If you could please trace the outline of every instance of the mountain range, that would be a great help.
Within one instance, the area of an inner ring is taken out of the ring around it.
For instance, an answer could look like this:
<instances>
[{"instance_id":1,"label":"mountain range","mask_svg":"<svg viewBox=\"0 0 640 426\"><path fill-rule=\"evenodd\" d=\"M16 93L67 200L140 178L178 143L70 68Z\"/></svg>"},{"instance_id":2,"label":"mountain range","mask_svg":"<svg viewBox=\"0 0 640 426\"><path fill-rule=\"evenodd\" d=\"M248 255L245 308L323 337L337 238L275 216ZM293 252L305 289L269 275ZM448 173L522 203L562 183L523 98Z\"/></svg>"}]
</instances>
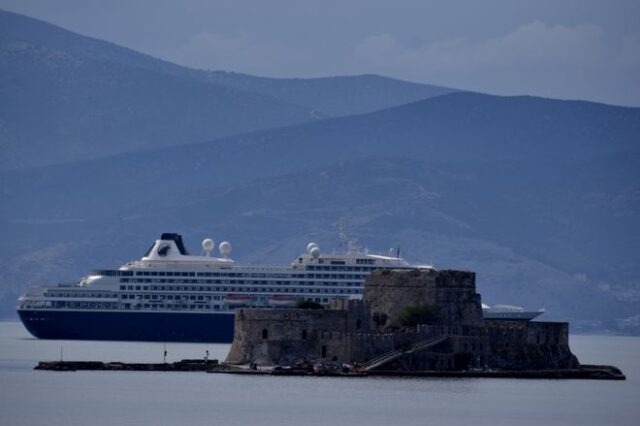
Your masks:
<instances>
[{"instance_id":1,"label":"mountain range","mask_svg":"<svg viewBox=\"0 0 640 426\"><path fill-rule=\"evenodd\" d=\"M238 133L317 120L333 115L367 112L374 108L395 105L452 91L434 86L415 84L373 76L296 80L269 79L231 73L198 71L179 66L102 41L78 35L46 23L0 10L0 92L3 100L0 104L0 171L94 158L117 153L198 142Z\"/></svg>"},{"instance_id":2,"label":"mountain range","mask_svg":"<svg viewBox=\"0 0 640 426\"><path fill-rule=\"evenodd\" d=\"M336 245L336 223L348 222L352 236L377 252L399 247L407 259L443 267L476 270L483 301L547 308L547 319L571 320L575 330L638 333L640 329L640 227L639 223L640 109L524 96L502 97L405 82L372 75L310 79L274 79L234 73L192 70L18 15L0 11L0 89L4 94L0 114L2 129L0 187L0 221L5 242L0 248L0 267L5 271L2 313L10 316L17 296L27 284L76 278L94 267L112 267L140 255L161 232L182 232L192 247L205 237L231 240L238 261L280 263L291 261L311 239L327 251Z\"/></svg>"}]
</instances>

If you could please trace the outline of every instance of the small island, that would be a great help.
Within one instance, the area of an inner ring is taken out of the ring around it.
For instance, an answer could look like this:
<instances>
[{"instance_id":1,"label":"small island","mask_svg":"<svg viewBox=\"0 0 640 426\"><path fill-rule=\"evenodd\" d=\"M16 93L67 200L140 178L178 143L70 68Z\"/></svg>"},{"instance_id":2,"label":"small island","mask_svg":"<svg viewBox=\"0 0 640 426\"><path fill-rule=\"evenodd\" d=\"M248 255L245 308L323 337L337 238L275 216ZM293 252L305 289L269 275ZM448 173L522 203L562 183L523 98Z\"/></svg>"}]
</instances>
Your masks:
<instances>
[{"instance_id":1,"label":"small island","mask_svg":"<svg viewBox=\"0 0 640 426\"><path fill-rule=\"evenodd\" d=\"M350 377L383 376L453 377L534 378L625 380L624 374L617 367L602 365L582 365L570 350L568 339L569 323L498 319L488 320L483 318L481 296L476 292L475 273L466 271L425 269L376 270L365 280L363 300L334 299L327 308L307 301L294 308L242 308L236 310L234 339L225 363L214 360L185 360L169 364L137 364L70 361L40 362L36 369L64 371L89 370L148 371L204 371L212 373L275 375L325 375Z\"/></svg>"},{"instance_id":2,"label":"small island","mask_svg":"<svg viewBox=\"0 0 640 426\"><path fill-rule=\"evenodd\" d=\"M226 361L226 365L248 365L277 374L411 375L418 376L560 378L625 379L620 369L609 366L581 365L568 345L568 323L518 320L485 320L482 313L481 296L476 292L475 273L455 270L413 269L376 271L365 282L363 300L335 299L328 309L314 309L310 306L298 309L237 309L234 340Z\"/></svg>"}]
</instances>

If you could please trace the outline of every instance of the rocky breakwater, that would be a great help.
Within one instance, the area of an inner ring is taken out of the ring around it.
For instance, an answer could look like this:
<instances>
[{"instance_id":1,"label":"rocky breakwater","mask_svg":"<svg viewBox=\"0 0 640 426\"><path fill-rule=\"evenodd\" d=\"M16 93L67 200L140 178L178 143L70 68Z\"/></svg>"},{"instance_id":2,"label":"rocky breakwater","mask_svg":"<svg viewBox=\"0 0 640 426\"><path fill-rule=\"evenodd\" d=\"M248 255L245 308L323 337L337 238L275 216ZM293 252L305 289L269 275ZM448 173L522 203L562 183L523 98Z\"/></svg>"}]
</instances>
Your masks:
<instances>
[{"instance_id":1,"label":"rocky breakwater","mask_svg":"<svg viewBox=\"0 0 640 426\"><path fill-rule=\"evenodd\" d=\"M474 272L426 269L375 271L365 282L363 301L334 300L328 309L240 309L236 311L234 340L226 363L265 366L289 366L302 363L315 367L308 372L325 371L322 365L337 365L350 374L359 374L473 377L573 378L624 379L624 375L614 367L581 365L568 346L568 323L516 321L485 321L482 316L481 297L476 291ZM298 375L301 369L291 369Z\"/></svg>"}]
</instances>

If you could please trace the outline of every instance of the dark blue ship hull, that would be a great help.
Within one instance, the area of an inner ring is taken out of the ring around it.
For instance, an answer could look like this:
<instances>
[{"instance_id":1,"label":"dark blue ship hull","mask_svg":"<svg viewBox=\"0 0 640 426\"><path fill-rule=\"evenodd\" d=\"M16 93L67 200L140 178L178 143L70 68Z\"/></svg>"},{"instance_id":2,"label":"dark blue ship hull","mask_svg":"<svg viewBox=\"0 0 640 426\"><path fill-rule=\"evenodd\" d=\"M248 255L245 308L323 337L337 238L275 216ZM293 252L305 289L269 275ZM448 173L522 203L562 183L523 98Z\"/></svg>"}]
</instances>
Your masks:
<instances>
[{"instance_id":1,"label":"dark blue ship hull","mask_svg":"<svg viewBox=\"0 0 640 426\"><path fill-rule=\"evenodd\" d=\"M199 314L155 312L51 311L19 310L18 313L26 329L35 337L45 339L96 340L131 341L186 342L229 343L233 340L234 314L206 313Z\"/></svg>"}]
</instances>

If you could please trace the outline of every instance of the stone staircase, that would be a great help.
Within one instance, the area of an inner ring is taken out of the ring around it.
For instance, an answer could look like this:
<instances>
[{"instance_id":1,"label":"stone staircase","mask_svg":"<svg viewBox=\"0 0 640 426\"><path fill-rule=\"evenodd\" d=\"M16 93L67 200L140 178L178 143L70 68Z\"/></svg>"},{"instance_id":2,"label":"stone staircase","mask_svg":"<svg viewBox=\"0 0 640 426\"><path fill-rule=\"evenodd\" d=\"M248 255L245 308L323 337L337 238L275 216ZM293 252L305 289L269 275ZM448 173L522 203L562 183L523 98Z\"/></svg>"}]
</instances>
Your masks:
<instances>
[{"instance_id":1,"label":"stone staircase","mask_svg":"<svg viewBox=\"0 0 640 426\"><path fill-rule=\"evenodd\" d=\"M358 371L361 372L367 372L401 357L409 354L429 348L443 342L449 338L445 334L444 336L440 336L430 339L418 342L405 349L399 349L385 353L366 362L359 366Z\"/></svg>"}]
</instances>

